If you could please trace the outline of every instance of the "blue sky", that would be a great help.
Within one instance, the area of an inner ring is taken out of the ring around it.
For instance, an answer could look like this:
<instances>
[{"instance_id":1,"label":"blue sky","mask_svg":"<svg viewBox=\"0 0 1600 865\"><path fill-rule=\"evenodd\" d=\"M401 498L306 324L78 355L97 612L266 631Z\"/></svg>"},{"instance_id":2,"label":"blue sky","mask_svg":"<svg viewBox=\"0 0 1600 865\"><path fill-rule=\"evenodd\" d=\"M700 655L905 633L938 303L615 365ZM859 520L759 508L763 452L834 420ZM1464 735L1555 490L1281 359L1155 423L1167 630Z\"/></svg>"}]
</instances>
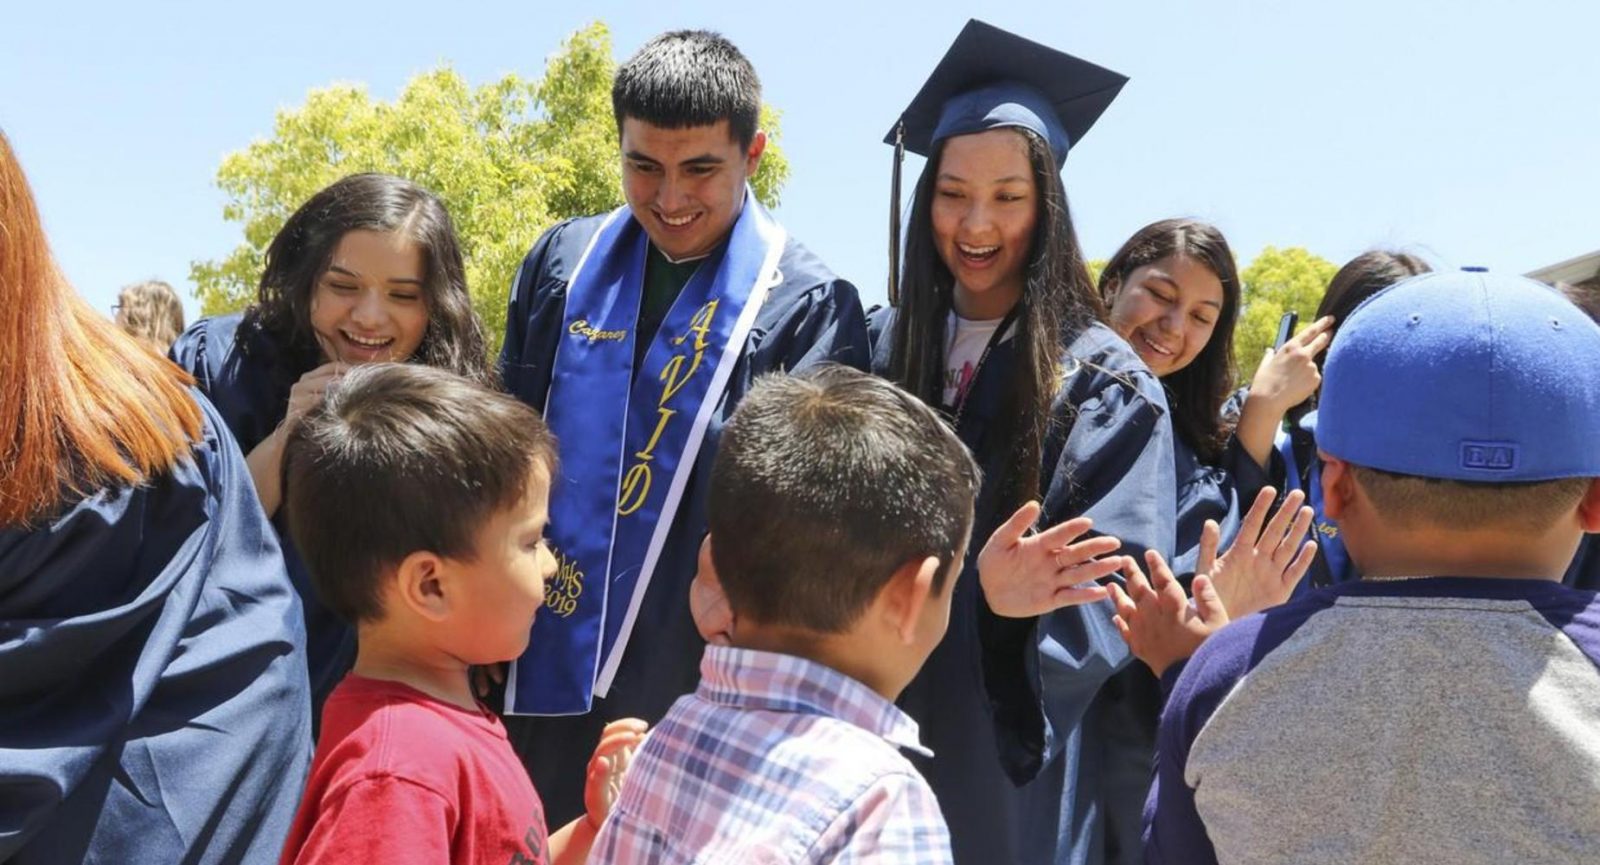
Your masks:
<instances>
[{"instance_id":1,"label":"blue sky","mask_svg":"<svg viewBox=\"0 0 1600 865\"><path fill-rule=\"evenodd\" d=\"M693 25L721 30L746 50L762 76L768 101L784 111L782 143L793 169L779 218L872 301L883 297L890 152L880 138L969 17L978 17L1124 73L1132 82L1068 160L1064 178L1087 255L1106 258L1133 230L1154 219L1186 214L1217 222L1245 263L1265 245L1301 246L1339 262L1374 244L1414 249L1447 266L1474 264L1520 272L1600 248L1600 4L1589 2L1243 2L1053 2L885 4L818 0L788 6L699 2L337 3L279 0L273 3L15 4L6 13L7 47L0 55L0 120L31 177L58 258L78 288L104 311L123 283L157 276L188 290L189 261L220 257L241 240L240 228L221 219L223 198L211 182L223 156L270 132L274 111L302 103L307 90L337 81L364 82L377 97L391 99L411 75L447 61L476 84L510 71L535 77L563 38L593 19L610 25L619 59L660 30Z\"/></svg>"}]
</instances>

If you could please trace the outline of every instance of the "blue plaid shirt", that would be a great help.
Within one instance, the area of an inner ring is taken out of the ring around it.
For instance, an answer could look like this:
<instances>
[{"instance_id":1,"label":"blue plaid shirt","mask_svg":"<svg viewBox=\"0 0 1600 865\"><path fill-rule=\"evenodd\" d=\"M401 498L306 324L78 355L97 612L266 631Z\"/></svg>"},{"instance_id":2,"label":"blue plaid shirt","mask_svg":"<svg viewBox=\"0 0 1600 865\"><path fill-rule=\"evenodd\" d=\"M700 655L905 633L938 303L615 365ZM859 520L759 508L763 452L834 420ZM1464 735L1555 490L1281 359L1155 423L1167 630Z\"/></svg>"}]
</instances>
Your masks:
<instances>
[{"instance_id":1,"label":"blue plaid shirt","mask_svg":"<svg viewBox=\"0 0 1600 865\"><path fill-rule=\"evenodd\" d=\"M708 645L701 663L701 682L696 692L680 698L644 742L628 773L619 798L594 845L590 863L950 863L949 832L931 788L897 748L929 754L918 742L917 723L862 683L824 665L794 656Z\"/></svg>"}]
</instances>

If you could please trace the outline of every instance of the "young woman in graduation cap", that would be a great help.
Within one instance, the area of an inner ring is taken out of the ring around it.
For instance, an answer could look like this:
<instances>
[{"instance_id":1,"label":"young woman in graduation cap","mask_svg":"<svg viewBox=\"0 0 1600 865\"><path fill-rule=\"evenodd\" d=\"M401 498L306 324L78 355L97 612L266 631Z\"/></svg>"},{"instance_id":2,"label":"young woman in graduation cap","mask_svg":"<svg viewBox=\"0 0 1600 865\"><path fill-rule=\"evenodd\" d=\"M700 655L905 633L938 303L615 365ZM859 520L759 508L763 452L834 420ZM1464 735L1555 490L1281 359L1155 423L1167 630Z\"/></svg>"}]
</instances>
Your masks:
<instances>
[{"instance_id":1,"label":"young woman in graduation cap","mask_svg":"<svg viewBox=\"0 0 1600 865\"><path fill-rule=\"evenodd\" d=\"M1059 174L1068 151L1116 96L1126 78L985 24L971 21L888 137L897 146L892 225L891 307L873 315L874 368L933 405L943 406L984 468L972 548L1021 507L1042 501L1041 528L1083 515L1092 519L1094 532L1120 539L1122 553L1140 558L1147 548L1170 557L1174 539L1173 445L1162 386L1108 326L1076 239ZM1102 859L1098 749L1082 726L1085 710L1103 682L1130 659L1105 603L1049 608L1083 599L1068 589L1037 609L1018 609L978 584L973 560L957 585L948 634L901 700L936 757L919 764L941 800L958 862L1088 862ZM902 261L897 259L900 146L928 157L915 191Z\"/></svg>"},{"instance_id":2,"label":"young woman in graduation cap","mask_svg":"<svg viewBox=\"0 0 1600 865\"><path fill-rule=\"evenodd\" d=\"M287 833L311 755L309 704L300 608L239 449L183 371L87 307L53 263L31 192L7 139L0 133L0 416L8 419L8 436L0 446L0 729L0 861L19 864L68 862L275 862Z\"/></svg>"},{"instance_id":3,"label":"young woman in graduation cap","mask_svg":"<svg viewBox=\"0 0 1600 865\"><path fill-rule=\"evenodd\" d=\"M379 361L411 361L444 368L481 383L493 380L484 334L470 303L460 248L448 214L436 196L410 181L380 173L346 176L316 194L291 215L267 249L256 303L242 313L196 321L173 346L172 357L194 376L244 450L262 503L283 541L286 562L304 601L314 713L354 660L354 631L317 600L281 513L280 465L288 423L315 404L348 365Z\"/></svg>"}]
</instances>

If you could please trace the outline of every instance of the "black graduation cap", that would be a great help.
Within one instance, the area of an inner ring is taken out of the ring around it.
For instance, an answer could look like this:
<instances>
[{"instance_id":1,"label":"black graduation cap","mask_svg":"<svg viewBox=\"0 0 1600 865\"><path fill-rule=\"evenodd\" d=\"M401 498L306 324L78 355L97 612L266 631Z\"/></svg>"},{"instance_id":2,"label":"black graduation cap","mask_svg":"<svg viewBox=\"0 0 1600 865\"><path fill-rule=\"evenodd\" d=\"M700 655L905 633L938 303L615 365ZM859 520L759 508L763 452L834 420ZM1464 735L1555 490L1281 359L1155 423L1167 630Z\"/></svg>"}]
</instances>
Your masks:
<instances>
[{"instance_id":1,"label":"black graduation cap","mask_svg":"<svg viewBox=\"0 0 1600 865\"><path fill-rule=\"evenodd\" d=\"M945 138L1003 127L1021 127L1039 134L1049 145L1059 169L1070 147L1083 137L1128 81L1125 76L972 18L966 25L884 140L895 147L891 210L890 300L896 302L898 293L900 176L904 149L928 157L934 145Z\"/></svg>"}]
</instances>

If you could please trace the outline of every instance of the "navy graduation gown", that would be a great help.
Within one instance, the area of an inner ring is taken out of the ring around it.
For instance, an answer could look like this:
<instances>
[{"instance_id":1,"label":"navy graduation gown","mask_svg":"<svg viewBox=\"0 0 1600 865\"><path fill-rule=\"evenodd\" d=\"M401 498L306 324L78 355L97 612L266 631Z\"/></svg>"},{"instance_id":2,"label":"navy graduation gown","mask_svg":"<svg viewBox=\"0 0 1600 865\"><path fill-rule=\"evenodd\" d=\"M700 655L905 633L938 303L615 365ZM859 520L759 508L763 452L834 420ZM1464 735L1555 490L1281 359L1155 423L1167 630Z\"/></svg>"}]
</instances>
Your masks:
<instances>
[{"instance_id":1,"label":"navy graduation gown","mask_svg":"<svg viewBox=\"0 0 1600 865\"><path fill-rule=\"evenodd\" d=\"M558 826L583 813L582 793L586 766L605 723L626 716L657 722L677 698L695 689L704 643L693 624L687 592L696 570L699 546L706 530L710 471L720 431L755 378L767 372L798 371L820 362L839 362L865 371L869 361L866 327L856 290L791 237L780 258L781 284L770 289L703 440L682 501L672 523L657 569L642 602L634 629L608 697L596 697L589 713L562 717L506 716L507 730L543 798L550 823ZM571 273L605 216L601 215L566 221L548 230L527 254L513 286L500 364L505 389L537 410L544 411Z\"/></svg>"},{"instance_id":2,"label":"navy graduation gown","mask_svg":"<svg viewBox=\"0 0 1600 865\"><path fill-rule=\"evenodd\" d=\"M1172 565L1173 573L1192 576L1198 561L1200 540L1206 520L1215 520L1221 529L1219 552L1227 549L1237 534L1241 521L1261 489L1269 484L1268 470L1255 462L1232 435L1215 464L1203 462L1196 450L1179 436L1174 435L1175 473L1177 484L1177 544ZM1236 419L1248 390L1242 388L1223 406L1222 415Z\"/></svg>"},{"instance_id":3,"label":"navy graduation gown","mask_svg":"<svg viewBox=\"0 0 1600 865\"><path fill-rule=\"evenodd\" d=\"M1586 534L1581 542L1578 550L1563 579L1563 583L1571 587L1592 591L1600 590L1600 535Z\"/></svg>"},{"instance_id":4,"label":"navy graduation gown","mask_svg":"<svg viewBox=\"0 0 1600 865\"><path fill-rule=\"evenodd\" d=\"M273 432L286 416L290 391L294 382L278 369L278 349L265 338L241 331L242 313L198 320L181 335L171 349L171 358L194 376L198 387L210 398L243 453L248 454ZM301 599L304 615L314 726L319 726L321 706L332 689L353 665L356 653L355 630L318 600L307 568L289 534L286 509L281 506L271 518L291 580Z\"/></svg>"},{"instance_id":5,"label":"navy graduation gown","mask_svg":"<svg viewBox=\"0 0 1600 865\"><path fill-rule=\"evenodd\" d=\"M1142 813L1153 771L1156 734L1162 701L1159 683L1144 664L1131 664L1108 681L1096 697L1087 723L1104 747L1104 785L1105 843L1102 862L1143 862ZM1219 550L1226 550L1236 537L1245 512L1268 481L1266 471L1256 463L1233 437L1215 464L1206 463L1188 442L1174 433L1176 496L1176 548L1170 566L1186 585L1196 569L1204 523L1214 519L1222 530ZM1248 390L1239 390L1223 408L1222 415L1236 417Z\"/></svg>"},{"instance_id":6,"label":"navy graduation gown","mask_svg":"<svg viewBox=\"0 0 1600 865\"><path fill-rule=\"evenodd\" d=\"M37 529L0 528L0 738L0 861L22 865L87 861L130 863L276 863L297 806L311 756L309 706L299 605L240 453L211 407L201 398L205 426L190 460L141 487L104 490L69 507Z\"/></svg>"},{"instance_id":7,"label":"navy graduation gown","mask_svg":"<svg viewBox=\"0 0 1600 865\"><path fill-rule=\"evenodd\" d=\"M1012 342L998 343L977 374L958 432L984 469L969 555L953 597L949 631L899 700L936 756L915 761L935 791L951 830L955 860L962 863L1075 861L1097 812L1098 780L1082 773L1080 721L1096 690L1130 655L1111 623L1110 603L1065 609L1037 619L1015 620L995 616L984 602L976 571L976 556L995 527L1011 514L995 502L992 480L998 477L1010 444L989 435L1007 378L1016 373ZM1123 538L1126 551L1140 557L1148 547L1170 554L1173 531L1171 434L1161 387L1126 346L1102 325L1091 325L1067 347L1068 368L1076 366L1056 398L1042 460L1043 526L1084 514L1094 517L1097 530ZM895 310L885 309L873 313L874 370L883 375L888 367Z\"/></svg>"}]
</instances>

